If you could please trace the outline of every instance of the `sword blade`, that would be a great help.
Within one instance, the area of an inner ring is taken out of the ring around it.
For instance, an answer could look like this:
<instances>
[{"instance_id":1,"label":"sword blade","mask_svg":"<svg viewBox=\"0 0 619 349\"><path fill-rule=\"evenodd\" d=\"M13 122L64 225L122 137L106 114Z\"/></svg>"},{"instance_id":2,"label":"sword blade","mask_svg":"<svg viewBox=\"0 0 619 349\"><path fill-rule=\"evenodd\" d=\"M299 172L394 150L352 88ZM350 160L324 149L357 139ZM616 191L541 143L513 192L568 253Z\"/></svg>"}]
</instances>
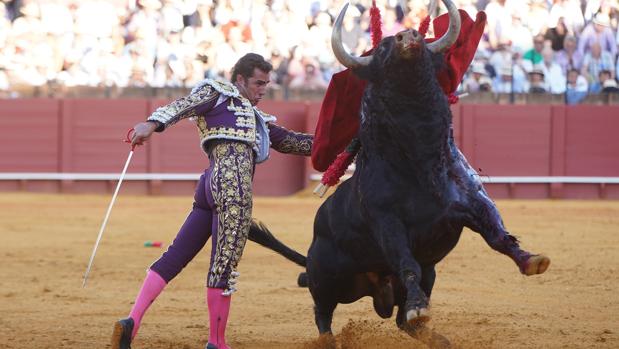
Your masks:
<instances>
[{"instance_id":1,"label":"sword blade","mask_svg":"<svg viewBox=\"0 0 619 349\"><path fill-rule=\"evenodd\" d=\"M131 150L129 154L121 174L119 180L103 221L95 244L91 255L89 263L84 276L83 283L82 287L85 288L90 271L98 248L100 242L108 220L111 212L111 210L114 204L121 185L127 170L129 164L132 158L133 154L133 150Z\"/></svg>"}]
</instances>

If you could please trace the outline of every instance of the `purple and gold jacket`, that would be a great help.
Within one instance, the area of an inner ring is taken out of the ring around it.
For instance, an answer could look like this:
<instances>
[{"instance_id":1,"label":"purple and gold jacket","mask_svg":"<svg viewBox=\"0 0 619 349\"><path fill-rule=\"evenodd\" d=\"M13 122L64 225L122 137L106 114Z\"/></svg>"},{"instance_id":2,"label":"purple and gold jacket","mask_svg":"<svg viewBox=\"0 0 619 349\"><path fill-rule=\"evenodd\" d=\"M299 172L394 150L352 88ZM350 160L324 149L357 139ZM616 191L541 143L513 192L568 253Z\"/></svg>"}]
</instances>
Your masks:
<instances>
[{"instance_id":1,"label":"purple and gold jacket","mask_svg":"<svg viewBox=\"0 0 619 349\"><path fill-rule=\"evenodd\" d=\"M268 159L270 146L279 152L310 156L313 139L313 135L293 132L275 124L276 118L251 105L250 101L242 96L234 85L228 82L206 79L197 85L188 96L180 98L165 106L159 108L148 117L147 121L156 121L160 123L156 131L160 132L179 121L188 118L195 118L200 136L202 149L206 152L206 143L210 140L221 139L236 140L250 144L256 154L256 164Z\"/></svg>"}]
</instances>

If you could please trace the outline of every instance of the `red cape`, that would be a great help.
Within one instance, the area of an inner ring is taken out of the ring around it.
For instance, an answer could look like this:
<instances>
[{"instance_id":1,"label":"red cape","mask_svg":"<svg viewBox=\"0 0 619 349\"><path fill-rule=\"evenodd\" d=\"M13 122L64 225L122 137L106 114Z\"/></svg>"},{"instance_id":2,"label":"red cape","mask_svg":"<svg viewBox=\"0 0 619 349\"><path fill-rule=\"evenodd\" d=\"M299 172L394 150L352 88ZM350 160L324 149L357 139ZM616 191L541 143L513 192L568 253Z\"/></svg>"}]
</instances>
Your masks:
<instances>
[{"instance_id":1,"label":"red cape","mask_svg":"<svg viewBox=\"0 0 619 349\"><path fill-rule=\"evenodd\" d=\"M342 152L358 132L360 120L359 115L361 104L361 99L367 82L355 76L350 70L345 70L333 75L323 100L315 133L312 149L312 162L315 169L319 171L326 171L338 154ZM460 34L457 40L444 54L446 68L437 73L437 78L442 89L448 95L455 92L472 60L484 30L486 16L484 12L478 12L474 22L465 11L459 10L461 21L461 27ZM449 23L448 13L433 19L433 25L435 36L440 37L447 31ZM426 39L426 42L432 42L434 39Z\"/></svg>"}]
</instances>

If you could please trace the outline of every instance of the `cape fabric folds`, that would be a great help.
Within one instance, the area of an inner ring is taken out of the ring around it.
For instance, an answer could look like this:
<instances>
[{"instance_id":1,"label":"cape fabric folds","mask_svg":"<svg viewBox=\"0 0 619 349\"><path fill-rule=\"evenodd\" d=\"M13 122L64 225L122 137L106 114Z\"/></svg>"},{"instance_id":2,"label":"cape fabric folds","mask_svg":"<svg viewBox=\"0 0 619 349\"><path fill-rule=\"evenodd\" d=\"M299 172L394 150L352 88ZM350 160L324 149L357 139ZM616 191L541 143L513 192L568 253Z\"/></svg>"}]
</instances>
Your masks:
<instances>
[{"instance_id":1,"label":"cape fabric folds","mask_svg":"<svg viewBox=\"0 0 619 349\"><path fill-rule=\"evenodd\" d=\"M319 171L326 171L328 167L358 133L360 118L361 99L367 82L356 77L349 68L334 75L331 80L322 103L312 148L312 163L314 168ZM459 10L462 25L458 39L444 54L445 68L437 73L437 78L444 93L448 95L455 92L470 64L473 58L484 30L486 16L484 12L478 12L474 22L465 11ZM435 36L439 38L447 31L449 24L449 14L443 14L432 21ZM436 39L425 39L429 43Z\"/></svg>"}]
</instances>

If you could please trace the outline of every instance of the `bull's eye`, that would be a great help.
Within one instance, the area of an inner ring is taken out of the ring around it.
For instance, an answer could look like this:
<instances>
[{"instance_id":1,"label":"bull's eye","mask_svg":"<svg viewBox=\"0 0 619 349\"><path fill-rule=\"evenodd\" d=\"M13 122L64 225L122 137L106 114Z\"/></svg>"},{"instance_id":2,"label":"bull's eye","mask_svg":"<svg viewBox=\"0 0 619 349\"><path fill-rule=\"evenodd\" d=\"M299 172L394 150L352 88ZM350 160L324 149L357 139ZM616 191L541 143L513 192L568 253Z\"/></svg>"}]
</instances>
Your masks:
<instances>
[{"instance_id":1,"label":"bull's eye","mask_svg":"<svg viewBox=\"0 0 619 349\"><path fill-rule=\"evenodd\" d=\"M404 38L403 37L401 34L397 34L396 36L396 40L399 41L400 41Z\"/></svg>"}]
</instances>

